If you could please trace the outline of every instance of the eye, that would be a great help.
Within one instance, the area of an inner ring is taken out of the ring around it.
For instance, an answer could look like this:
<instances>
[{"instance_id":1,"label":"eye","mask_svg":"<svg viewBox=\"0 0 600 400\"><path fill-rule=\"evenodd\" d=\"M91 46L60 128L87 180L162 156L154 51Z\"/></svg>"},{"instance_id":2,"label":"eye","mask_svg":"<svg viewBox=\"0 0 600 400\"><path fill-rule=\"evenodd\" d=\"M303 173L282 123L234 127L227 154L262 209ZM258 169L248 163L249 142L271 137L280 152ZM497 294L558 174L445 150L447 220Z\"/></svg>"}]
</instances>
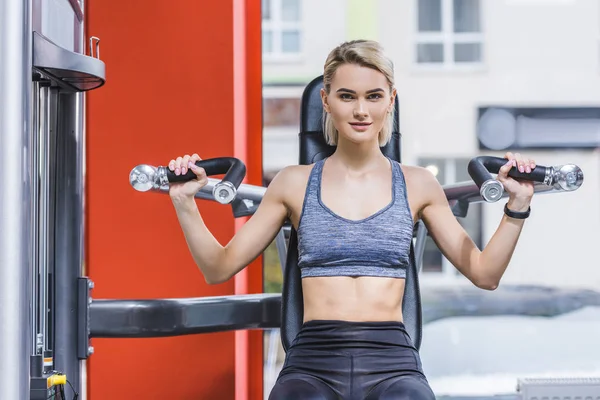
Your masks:
<instances>
[{"instance_id":1,"label":"eye","mask_svg":"<svg viewBox=\"0 0 600 400\"><path fill-rule=\"evenodd\" d=\"M375 93L368 96L369 101L370 100L378 100L384 97L379 93Z\"/></svg>"},{"instance_id":2,"label":"eye","mask_svg":"<svg viewBox=\"0 0 600 400\"><path fill-rule=\"evenodd\" d=\"M352 95L351 95L347 93L341 93L339 97L343 100L351 100L353 98Z\"/></svg>"}]
</instances>

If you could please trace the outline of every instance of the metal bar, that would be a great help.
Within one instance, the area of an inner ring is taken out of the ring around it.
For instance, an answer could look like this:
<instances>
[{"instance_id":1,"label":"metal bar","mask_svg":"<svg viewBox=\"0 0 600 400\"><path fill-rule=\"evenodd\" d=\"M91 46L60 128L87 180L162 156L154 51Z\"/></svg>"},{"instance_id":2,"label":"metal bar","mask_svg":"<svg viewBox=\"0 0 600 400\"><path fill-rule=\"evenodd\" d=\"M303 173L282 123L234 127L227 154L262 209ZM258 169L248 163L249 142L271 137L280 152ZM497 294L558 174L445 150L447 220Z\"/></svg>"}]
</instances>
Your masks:
<instances>
[{"instance_id":1,"label":"metal bar","mask_svg":"<svg viewBox=\"0 0 600 400\"><path fill-rule=\"evenodd\" d=\"M49 205L50 197L50 187L49 176L50 166L49 162L50 114L50 108L49 87L43 87L40 92L40 127L38 143L39 143L39 163L40 167L38 171L40 183L39 190L39 207L38 244L39 242L38 253L39 295L39 301L38 305L40 309L39 328L42 350L40 354L49 349L48 344L48 277L49 249L48 244L49 234L48 227L50 211Z\"/></svg>"},{"instance_id":2,"label":"metal bar","mask_svg":"<svg viewBox=\"0 0 600 400\"><path fill-rule=\"evenodd\" d=\"M82 165L83 153L78 111L82 108L78 104L81 96L76 93L61 93L56 96L58 100L58 125L56 141L56 182L54 242L55 246L54 283L54 354L55 368L65 373L77 391L81 391L79 374L80 370L77 348L78 283L83 263L83 163Z\"/></svg>"},{"instance_id":3,"label":"metal bar","mask_svg":"<svg viewBox=\"0 0 600 400\"><path fill-rule=\"evenodd\" d=\"M31 237L31 203L30 148L32 101L32 59L31 0L0 2L0 59L2 63L0 70L0 179L2 185L0 192L0 374L3 378L0 387L0 399L27 399L29 391L31 340L29 336L31 319L30 311Z\"/></svg>"},{"instance_id":4,"label":"metal bar","mask_svg":"<svg viewBox=\"0 0 600 400\"><path fill-rule=\"evenodd\" d=\"M93 300L90 306L90 337L101 338L143 338L176 336L192 334L218 332L247 329L278 328L281 323L281 294L258 294L212 297L171 299L129 300Z\"/></svg>"},{"instance_id":5,"label":"metal bar","mask_svg":"<svg viewBox=\"0 0 600 400\"><path fill-rule=\"evenodd\" d=\"M79 22L83 22L83 13L82 8L79 3L78 0L68 0L79 21Z\"/></svg>"},{"instance_id":6,"label":"metal bar","mask_svg":"<svg viewBox=\"0 0 600 400\"><path fill-rule=\"evenodd\" d=\"M448 200L451 201L457 200L464 201L471 204L485 202L483 198L480 194L478 186L473 181L466 181L464 182L442 186ZM560 190L542 183L534 183L535 195L543 194L547 194L565 192L564 190ZM505 190L501 198L508 198L508 194Z\"/></svg>"},{"instance_id":7,"label":"metal bar","mask_svg":"<svg viewBox=\"0 0 600 400\"><path fill-rule=\"evenodd\" d=\"M236 197L245 200L256 202L260 202L262 199L266 191L266 187L247 184L241 184L238 189ZM210 200L215 200L212 191L215 185L221 181L213 178L208 178L208 184L201 189L196 195L195 197L199 199ZM168 193L170 187L166 186L162 186L158 190L163 193Z\"/></svg>"},{"instance_id":8,"label":"metal bar","mask_svg":"<svg viewBox=\"0 0 600 400\"><path fill-rule=\"evenodd\" d=\"M463 201L467 203L480 203L485 201L480 194L478 186L472 181L466 181L450 185L443 185L442 187L449 201ZM242 184L238 189L236 198L246 201L260 203L266 191L266 187L247 184ZM195 197L199 199L215 201L212 192L216 183L221 182L218 179L208 178L208 184L199 191ZM535 183L534 188L536 194L548 194L566 192L566 191L549 186L542 183ZM169 189L167 185L160 187L157 191L163 193L168 193ZM501 198L509 197L505 191Z\"/></svg>"},{"instance_id":9,"label":"metal bar","mask_svg":"<svg viewBox=\"0 0 600 400\"><path fill-rule=\"evenodd\" d=\"M38 201L39 197L39 159L38 155L39 149L39 141L41 126L41 116L40 85L39 81L33 84L32 107L32 133L29 137L29 147L31 150L31 225L30 231L31 237L31 247L30 254L32 267L33 267L31 279L31 297L32 301L31 320L31 327L32 355L41 354L41 348L38 348L39 332L40 305L39 296L39 275L37 268L39 262L38 241L39 211Z\"/></svg>"}]
</instances>

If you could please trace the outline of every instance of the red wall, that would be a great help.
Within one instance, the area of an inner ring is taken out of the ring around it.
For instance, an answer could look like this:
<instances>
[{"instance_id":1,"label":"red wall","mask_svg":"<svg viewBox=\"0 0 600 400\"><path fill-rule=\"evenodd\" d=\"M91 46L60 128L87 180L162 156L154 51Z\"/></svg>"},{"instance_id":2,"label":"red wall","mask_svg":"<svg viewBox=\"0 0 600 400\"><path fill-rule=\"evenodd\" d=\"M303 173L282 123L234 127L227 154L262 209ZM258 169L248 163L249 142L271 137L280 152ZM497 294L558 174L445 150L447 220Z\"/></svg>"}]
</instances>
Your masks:
<instances>
[{"instance_id":1,"label":"red wall","mask_svg":"<svg viewBox=\"0 0 600 400\"><path fill-rule=\"evenodd\" d=\"M261 131L260 11L252 0L206 2L187 0L169 2L156 0L138 1L105 0L87 2L87 35L100 37L100 57L106 64L107 85L87 94L87 272L95 283L93 298L161 298L227 295L242 291L253 293L262 291L261 259L249 268L241 281L208 286L191 258L167 194L135 192L128 183L128 172L137 164L165 165L174 156L197 152L204 158L234 155L243 159L248 167L247 183L262 184ZM262 334L250 331L245 348L240 346L233 332L211 334L152 339L93 339L95 353L90 357L88 373L90 399L234 399L236 369L247 376L246 388L238 388L237 398L259 398L262 391ZM199 200L200 209L209 228L223 245L230 239L236 228L230 207ZM240 69L241 62L246 67L244 101L234 95L234 67ZM234 30L234 9L247 3L254 7L244 10L246 36ZM247 52L241 57L232 50L243 40ZM244 118L245 123L234 125L234 116Z\"/></svg>"}]
</instances>

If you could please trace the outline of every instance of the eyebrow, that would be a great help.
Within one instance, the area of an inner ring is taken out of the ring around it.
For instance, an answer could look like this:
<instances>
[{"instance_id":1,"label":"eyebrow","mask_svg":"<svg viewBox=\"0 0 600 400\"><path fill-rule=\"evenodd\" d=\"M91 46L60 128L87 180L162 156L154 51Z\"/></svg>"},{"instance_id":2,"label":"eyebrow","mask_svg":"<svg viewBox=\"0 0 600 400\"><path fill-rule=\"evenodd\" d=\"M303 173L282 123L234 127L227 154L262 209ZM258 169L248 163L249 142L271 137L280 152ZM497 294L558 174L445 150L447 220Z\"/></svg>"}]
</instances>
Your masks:
<instances>
[{"instance_id":1,"label":"eyebrow","mask_svg":"<svg viewBox=\"0 0 600 400\"><path fill-rule=\"evenodd\" d=\"M356 91L344 88L341 88L337 90L338 94L340 92L345 92L349 93L356 94ZM377 89L372 89L365 92L368 94L378 92L384 92L384 90L380 88L375 88Z\"/></svg>"}]
</instances>

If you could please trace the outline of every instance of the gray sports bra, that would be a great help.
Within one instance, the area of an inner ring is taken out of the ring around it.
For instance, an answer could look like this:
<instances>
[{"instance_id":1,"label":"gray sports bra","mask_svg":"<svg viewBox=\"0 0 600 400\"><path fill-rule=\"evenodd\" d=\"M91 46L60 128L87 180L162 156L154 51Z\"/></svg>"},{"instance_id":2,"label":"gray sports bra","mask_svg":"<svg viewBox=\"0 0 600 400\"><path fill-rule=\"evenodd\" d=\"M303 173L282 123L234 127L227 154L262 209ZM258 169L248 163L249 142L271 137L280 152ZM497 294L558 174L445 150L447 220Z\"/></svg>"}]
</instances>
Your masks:
<instances>
[{"instance_id":1,"label":"gray sports bra","mask_svg":"<svg viewBox=\"0 0 600 400\"><path fill-rule=\"evenodd\" d=\"M321 179L325 159L316 162L311 172L307 186L297 234L299 259L298 264L302 277L341 276L367 276L405 278L409 260L410 247L413 234L413 221L407 198L405 179L400 165L389 158L392 168L392 199L389 204L374 214L362 220L350 220L337 215L321 201Z\"/></svg>"}]
</instances>

